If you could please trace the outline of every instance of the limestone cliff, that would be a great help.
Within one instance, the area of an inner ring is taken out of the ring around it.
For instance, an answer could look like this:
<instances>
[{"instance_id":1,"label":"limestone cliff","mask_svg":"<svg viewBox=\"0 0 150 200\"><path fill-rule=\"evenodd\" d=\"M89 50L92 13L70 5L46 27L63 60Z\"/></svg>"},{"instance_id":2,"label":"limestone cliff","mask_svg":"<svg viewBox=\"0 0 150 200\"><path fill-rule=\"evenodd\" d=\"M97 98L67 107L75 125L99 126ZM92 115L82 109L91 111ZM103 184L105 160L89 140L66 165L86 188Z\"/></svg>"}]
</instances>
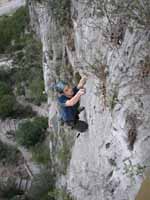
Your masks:
<instances>
[{"instance_id":1,"label":"limestone cliff","mask_svg":"<svg viewBox=\"0 0 150 200\"><path fill-rule=\"evenodd\" d=\"M66 181L68 189L77 200L134 200L137 194L144 177L144 173L150 165L150 105L150 59L149 54L150 50L149 13L148 1L138 1L139 5L126 1L80 1L74 0L70 1L70 6L69 25L67 28L65 23L56 23L57 20L54 15L51 1L35 1L28 0L31 22L31 26L41 40L43 45L43 67L45 83L45 89L48 94L49 110L49 119L54 127L57 117L57 106L55 100L55 94L49 89L51 84L60 79L65 78L75 84L82 74L87 76L86 93L81 100L81 105L85 106L85 111L82 115L81 118L87 121L89 125L88 131L84 133L76 140L72 150L71 160L67 172Z\"/></svg>"}]
</instances>

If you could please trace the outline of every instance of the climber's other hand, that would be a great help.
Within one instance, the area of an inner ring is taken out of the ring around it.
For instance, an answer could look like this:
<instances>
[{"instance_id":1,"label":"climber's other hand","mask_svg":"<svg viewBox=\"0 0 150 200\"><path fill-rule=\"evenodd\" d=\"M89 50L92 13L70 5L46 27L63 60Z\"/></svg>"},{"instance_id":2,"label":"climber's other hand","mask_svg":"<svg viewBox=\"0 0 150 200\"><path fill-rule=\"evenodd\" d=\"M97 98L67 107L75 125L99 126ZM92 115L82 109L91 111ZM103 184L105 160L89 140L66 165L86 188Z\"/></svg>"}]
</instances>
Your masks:
<instances>
[{"instance_id":1,"label":"climber's other hand","mask_svg":"<svg viewBox=\"0 0 150 200\"><path fill-rule=\"evenodd\" d=\"M78 92L78 93L80 96L85 94L85 89L80 89Z\"/></svg>"},{"instance_id":2,"label":"climber's other hand","mask_svg":"<svg viewBox=\"0 0 150 200\"><path fill-rule=\"evenodd\" d=\"M87 81L87 77L85 75L83 76L82 77L83 82L86 82Z\"/></svg>"},{"instance_id":3,"label":"climber's other hand","mask_svg":"<svg viewBox=\"0 0 150 200\"><path fill-rule=\"evenodd\" d=\"M82 76L82 78L81 78L77 87L78 89L82 89L86 83L87 79L86 76Z\"/></svg>"},{"instance_id":4,"label":"climber's other hand","mask_svg":"<svg viewBox=\"0 0 150 200\"><path fill-rule=\"evenodd\" d=\"M86 76L82 76L81 81L80 79L80 83L83 87L84 86L87 80L87 77Z\"/></svg>"}]
</instances>

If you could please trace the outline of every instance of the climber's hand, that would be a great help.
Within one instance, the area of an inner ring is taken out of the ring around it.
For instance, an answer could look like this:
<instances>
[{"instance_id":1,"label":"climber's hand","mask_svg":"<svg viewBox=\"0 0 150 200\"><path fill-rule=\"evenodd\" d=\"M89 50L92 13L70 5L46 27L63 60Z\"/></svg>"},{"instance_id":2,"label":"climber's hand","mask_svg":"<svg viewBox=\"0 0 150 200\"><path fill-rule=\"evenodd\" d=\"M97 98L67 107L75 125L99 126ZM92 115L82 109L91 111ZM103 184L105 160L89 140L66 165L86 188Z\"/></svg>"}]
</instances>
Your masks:
<instances>
[{"instance_id":1,"label":"climber's hand","mask_svg":"<svg viewBox=\"0 0 150 200\"><path fill-rule=\"evenodd\" d=\"M78 102L79 102L81 96L85 94L85 89L79 89L79 90L76 94L76 95L71 98L71 99L66 101L65 105L68 106L73 106Z\"/></svg>"},{"instance_id":2,"label":"climber's hand","mask_svg":"<svg viewBox=\"0 0 150 200\"><path fill-rule=\"evenodd\" d=\"M84 88L82 90L81 88L78 92L78 93L80 96L85 94L85 92L86 92Z\"/></svg>"},{"instance_id":3,"label":"climber's hand","mask_svg":"<svg viewBox=\"0 0 150 200\"><path fill-rule=\"evenodd\" d=\"M87 77L85 76L84 75L81 79L82 83L85 84L87 80Z\"/></svg>"},{"instance_id":4,"label":"climber's hand","mask_svg":"<svg viewBox=\"0 0 150 200\"><path fill-rule=\"evenodd\" d=\"M76 86L80 89L83 88L86 83L87 79L86 76L83 76L79 82L78 86Z\"/></svg>"}]
</instances>

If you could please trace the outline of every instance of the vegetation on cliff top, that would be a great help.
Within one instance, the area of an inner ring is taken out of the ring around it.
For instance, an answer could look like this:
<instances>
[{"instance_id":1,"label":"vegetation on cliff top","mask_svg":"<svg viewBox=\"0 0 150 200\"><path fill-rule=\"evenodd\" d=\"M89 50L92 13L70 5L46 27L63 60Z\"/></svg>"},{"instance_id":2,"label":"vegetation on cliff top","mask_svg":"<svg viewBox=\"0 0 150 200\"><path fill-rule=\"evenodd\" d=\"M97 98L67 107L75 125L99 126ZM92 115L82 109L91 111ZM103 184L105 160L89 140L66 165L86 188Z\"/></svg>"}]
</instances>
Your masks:
<instances>
[{"instance_id":1,"label":"vegetation on cliff top","mask_svg":"<svg viewBox=\"0 0 150 200\"><path fill-rule=\"evenodd\" d=\"M0 86L0 118L3 119L8 118L6 117L19 118L23 118L28 116L29 117L34 116L35 114L30 106L23 106L18 103L15 96L12 91L11 83L7 79L4 82L3 77L5 77L3 72L1 70L0 72L0 79L1 77ZM6 81L7 80L7 83Z\"/></svg>"},{"instance_id":2,"label":"vegetation on cliff top","mask_svg":"<svg viewBox=\"0 0 150 200\"><path fill-rule=\"evenodd\" d=\"M25 117L29 116L29 117L34 115L31 108L22 106L17 102L16 97L20 95L24 95L27 100L39 105L47 100L46 94L43 94L44 89L44 85L42 63L42 46L40 41L35 37L33 33L28 33L29 27L29 18L28 11L27 7L20 7L14 14L10 16L4 16L0 17L0 54L6 55L13 60L13 68L7 69L1 67L0 72L0 116L3 120L7 117L14 117L12 118L20 117Z\"/></svg>"},{"instance_id":3,"label":"vegetation on cliff top","mask_svg":"<svg viewBox=\"0 0 150 200\"><path fill-rule=\"evenodd\" d=\"M14 47L17 48L17 45L19 49L19 47L22 42L23 38L23 36L25 33L26 28L28 23L29 23L29 18L28 14L27 9L26 7L22 7L16 11L12 16L4 16L0 17L0 53L6 53L11 52L11 48L14 49Z\"/></svg>"}]
</instances>

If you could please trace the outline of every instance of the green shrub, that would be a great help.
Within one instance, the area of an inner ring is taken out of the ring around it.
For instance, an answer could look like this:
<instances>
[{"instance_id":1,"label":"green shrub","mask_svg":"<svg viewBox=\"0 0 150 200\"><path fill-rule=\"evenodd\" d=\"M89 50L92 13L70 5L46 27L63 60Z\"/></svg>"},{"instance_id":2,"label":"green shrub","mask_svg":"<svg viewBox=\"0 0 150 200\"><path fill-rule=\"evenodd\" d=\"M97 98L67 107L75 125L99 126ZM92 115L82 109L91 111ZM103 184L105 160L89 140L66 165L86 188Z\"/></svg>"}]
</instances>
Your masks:
<instances>
[{"instance_id":1,"label":"green shrub","mask_svg":"<svg viewBox=\"0 0 150 200\"><path fill-rule=\"evenodd\" d=\"M62 166L61 168L61 172L62 174L66 174L66 171L70 161L71 157L71 151L70 146L66 143L67 144L63 144L62 148L59 150L58 154L58 158L61 162Z\"/></svg>"},{"instance_id":2,"label":"green shrub","mask_svg":"<svg viewBox=\"0 0 150 200\"><path fill-rule=\"evenodd\" d=\"M55 187L55 175L49 170L43 170L40 174L36 175L33 180L32 185L27 195L28 198L34 200L56 200L53 198L51 198L48 196L49 190L53 191Z\"/></svg>"},{"instance_id":3,"label":"green shrub","mask_svg":"<svg viewBox=\"0 0 150 200\"><path fill-rule=\"evenodd\" d=\"M39 144L35 145L32 149L32 156L33 160L34 160L39 163L41 163L45 165L47 165L50 161L50 153L49 146L45 144Z\"/></svg>"},{"instance_id":4,"label":"green shrub","mask_svg":"<svg viewBox=\"0 0 150 200\"><path fill-rule=\"evenodd\" d=\"M15 55L15 63L21 67L13 69L12 70L11 82L17 86L17 94L19 94L27 96L27 100L36 104L39 105L47 100L47 98L45 94L43 94L44 88L43 72L42 67L42 47L40 42L31 35L26 38L26 44L23 53L23 55ZM30 95L29 96L25 93L28 89Z\"/></svg>"},{"instance_id":5,"label":"green shrub","mask_svg":"<svg viewBox=\"0 0 150 200\"><path fill-rule=\"evenodd\" d=\"M71 154L73 143L74 145L74 140L72 136L67 133L63 133L63 131L61 135L61 140L62 142L57 153L57 157L61 164L60 170L60 174L64 174L65 175L67 171L68 166L71 158Z\"/></svg>"},{"instance_id":6,"label":"green shrub","mask_svg":"<svg viewBox=\"0 0 150 200\"><path fill-rule=\"evenodd\" d=\"M3 143L3 142L0 141L0 162L3 162L1 161L6 162L4 163L8 165L9 164L13 165L11 164L16 164L18 158L19 150L18 150L14 147Z\"/></svg>"},{"instance_id":7,"label":"green shrub","mask_svg":"<svg viewBox=\"0 0 150 200\"><path fill-rule=\"evenodd\" d=\"M12 116L14 118L21 118L19 119L25 118L32 117L36 116L36 112L33 111L31 106L24 106L18 103L17 102L14 106L14 108Z\"/></svg>"},{"instance_id":8,"label":"green shrub","mask_svg":"<svg viewBox=\"0 0 150 200\"><path fill-rule=\"evenodd\" d=\"M40 105L40 103L47 100L47 98L45 94L43 94L44 88L44 81L42 80L37 79L39 78L35 78L34 80L29 83L29 88L31 92L31 99L35 104Z\"/></svg>"},{"instance_id":9,"label":"green shrub","mask_svg":"<svg viewBox=\"0 0 150 200\"><path fill-rule=\"evenodd\" d=\"M13 94L12 93L11 88L8 83L1 81L0 82L0 116L3 120L5 118L13 115L14 107L16 103L16 100Z\"/></svg>"},{"instance_id":10,"label":"green shrub","mask_svg":"<svg viewBox=\"0 0 150 200\"><path fill-rule=\"evenodd\" d=\"M7 87L11 89L16 88L16 95L24 95L29 101L39 105L43 102L46 102L47 98L47 97L44 93L43 95L44 87L43 73L42 66L42 56L41 43L35 39L31 38L33 37L28 37L26 47L24 48L23 55L19 56L19 59L17 56L18 52L15 56L15 62L19 67L8 70L0 70L0 75L1 81L5 81L8 80L7 82L7 86L3 83L2 85L0 81L0 93L7 89ZM29 94L30 94L28 97L28 92L27 91L31 92ZM21 53L20 51L19 54Z\"/></svg>"},{"instance_id":11,"label":"green shrub","mask_svg":"<svg viewBox=\"0 0 150 200\"><path fill-rule=\"evenodd\" d=\"M25 197L27 196L20 194L22 195L18 195L18 194L14 196L10 199L8 200L31 200L26 198L28 197Z\"/></svg>"},{"instance_id":12,"label":"green shrub","mask_svg":"<svg viewBox=\"0 0 150 200\"><path fill-rule=\"evenodd\" d=\"M22 95L27 96L27 99L34 103L39 105L47 100L47 96L43 94L44 86L43 74L42 63L42 46L40 41L31 33L28 33L24 30L28 29L29 19L28 14L28 10L26 7L22 7L15 12L12 16L8 16L0 17L0 53L11 53L13 60L13 65L20 66L6 71L0 69L0 80L3 81L8 80L9 85L17 89L16 92L17 95ZM28 98L28 90L30 95Z\"/></svg>"},{"instance_id":13,"label":"green shrub","mask_svg":"<svg viewBox=\"0 0 150 200\"><path fill-rule=\"evenodd\" d=\"M46 130L48 127L48 119L44 117L38 117L34 118L34 121L33 122L39 126L40 129L40 126L42 130Z\"/></svg>"},{"instance_id":14,"label":"green shrub","mask_svg":"<svg viewBox=\"0 0 150 200\"><path fill-rule=\"evenodd\" d=\"M13 73L14 68L12 69L7 69L7 70L3 68L1 68L0 71L0 89L2 86L2 89L4 84L5 86L6 87L10 89L8 90L12 90L11 85L12 87L11 77L13 76L14 72Z\"/></svg>"},{"instance_id":15,"label":"green shrub","mask_svg":"<svg viewBox=\"0 0 150 200\"><path fill-rule=\"evenodd\" d=\"M62 188L63 189L57 189L56 186L56 175L49 170L43 170L41 173L35 176L34 176L33 180L32 185L27 195L28 199L35 200L56 200L60 199L67 200L73 200L73 199L70 195L66 190Z\"/></svg>"},{"instance_id":16,"label":"green shrub","mask_svg":"<svg viewBox=\"0 0 150 200\"><path fill-rule=\"evenodd\" d=\"M7 117L11 117L13 115L14 111L14 107L16 103L16 100L14 96L12 95L3 95L0 99L0 117L3 119Z\"/></svg>"},{"instance_id":17,"label":"green shrub","mask_svg":"<svg viewBox=\"0 0 150 200\"><path fill-rule=\"evenodd\" d=\"M13 93L11 91L11 89L8 84L7 84L4 82L0 81L0 97L1 97L4 95Z\"/></svg>"},{"instance_id":18,"label":"green shrub","mask_svg":"<svg viewBox=\"0 0 150 200\"><path fill-rule=\"evenodd\" d=\"M22 193L22 191L18 190L18 189L15 182L15 178L11 177L9 177L7 181L3 182L4 181L0 180L0 199L10 200L17 195L21 195Z\"/></svg>"},{"instance_id":19,"label":"green shrub","mask_svg":"<svg viewBox=\"0 0 150 200\"><path fill-rule=\"evenodd\" d=\"M43 74L42 65L42 46L40 41L35 38L33 34L26 33L24 29L28 29L28 25L29 21L28 16L28 11L26 7L22 7L15 12L12 16L8 16L0 17L0 53L11 53L13 60L13 64L19 66L12 69L6 70L0 70L0 99L5 94L10 94L13 92L13 88L15 88L15 95L25 95L26 99L38 105L47 100L46 94L43 94L44 86ZM23 116L24 110L19 104L15 105L14 116L16 119L18 112L20 117ZM14 112L7 111L9 110L4 108L8 106L3 105L4 110L6 110L6 115L4 112L4 117L12 116L10 115ZM13 111L14 106L12 106L12 111ZM6 82L7 79L7 84L2 82ZM17 107L20 110L16 110Z\"/></svg>"},{"instance_id":20,"label":"green shrub","mask_svg":"<svg viewBox=\"0 0 150 200\"><path fill-rule=\"evenodd\" d=\"M48 127L48 123L46 118L40 117L38 117L34 119L32 120L34 121L28 120L20 124L17 131L16 132L16 136L19 143L27 147L28 148L33 146L42 141L43 141L47 127Z\"/></svg>"},{"instance_id":21,"label":"green shrub","mask_svg":"<svg viewBox=\"0 0 150 200\"><path fill-rule=\"evenodd\" d=\"M11 16L6 16L0 17L0 36L1 34L0 41L0 53L4 53L8 51L9 51L10 46L12 46L12 42L13 40L15 44L19 43L23 34L24 34L26 25L29 23L29 19L27 9L26 7L21 7Z\"/></svg>"},{"instance_id":22,"label":"green shrub","mask_svg":"<svg viewBox=\"0 0 150 200\"><path fill-rule=\"evenodd\" d=\"M21 104L17 103L16 98L12 92L12 89L10 88L8 82L7 84L4 82L0 82L0 118L4 119L8 117L15 118L22 118L35 116L36 112L35 114L30 106L22 106Z\"/></svg>"},{"instance_id":23,"label":"green shrub","mask_svg":"<svg viewBox=\"0 0 150 200\"><path fill-rule=\"evenodd\" d=\"M56 199L55 200L59 199L68 200L73 200L73 199L69 193L64 189L63 188L61 189L56 189L52 191L49 192L49 197Z\"/></svg>"},{"instance_id":24,"label":"green shrub","mask_svg":"<svg viewBox=\"0 0 150 200\"><path fill-rule=\"evenodd\" d=\"M16 96L23 96L21 95L25 96L25 86L19 83L17 83L16 88Z\"/></svg>"},{"instance_id":25,"label":"green shrub","mask_svg":"<svg viewBox=\"0 0 150 200\"><path fill-rule=\"evenodd\" d=\"M109 108L110 106L111 111L113 111L113 109L114 109L116 104L119 102L118 97L118 92L119 91L115 90L113 92L108 98Z\"/></svg>"}]
</instances>

